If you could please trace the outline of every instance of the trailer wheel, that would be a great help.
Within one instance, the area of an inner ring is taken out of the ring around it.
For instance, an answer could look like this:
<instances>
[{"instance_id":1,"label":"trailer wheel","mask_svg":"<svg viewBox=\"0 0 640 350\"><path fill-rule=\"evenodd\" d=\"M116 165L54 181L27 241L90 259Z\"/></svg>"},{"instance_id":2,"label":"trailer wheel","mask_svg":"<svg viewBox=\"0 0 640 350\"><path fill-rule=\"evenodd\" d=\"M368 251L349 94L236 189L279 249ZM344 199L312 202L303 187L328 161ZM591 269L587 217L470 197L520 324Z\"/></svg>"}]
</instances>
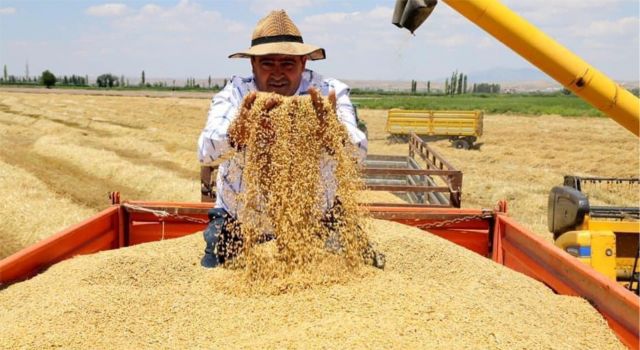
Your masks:
<instances>
[{"instance_id":1,"label":"trailer wheel","mask_svg":"<svg viewBox=\"0 0 640 350\"><path fill-rule=\"evenodd\" d=\"M463 139L459 139L453 142L453 146L457 149L464 149L466 150L470 148L469 142Z\"/></svg>"}]
</instances>

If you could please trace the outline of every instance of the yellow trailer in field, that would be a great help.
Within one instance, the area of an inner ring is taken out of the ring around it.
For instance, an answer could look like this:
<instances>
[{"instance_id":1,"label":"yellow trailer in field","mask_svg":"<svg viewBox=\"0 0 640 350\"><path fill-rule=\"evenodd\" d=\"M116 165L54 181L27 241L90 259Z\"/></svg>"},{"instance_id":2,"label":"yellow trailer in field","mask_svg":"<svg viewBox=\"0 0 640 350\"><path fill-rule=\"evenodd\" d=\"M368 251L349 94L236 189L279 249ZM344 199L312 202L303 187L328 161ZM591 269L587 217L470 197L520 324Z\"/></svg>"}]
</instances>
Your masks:
<instances>
[{"instance_id":1,"label":"yellow trailer in field","mask_svg":"<svg viewBox=\"0 0 640 350\"><path fill-rule=\"evenodd\" d=\"M483 111L454 111L420 110L390 109L388 113L386 127L386 132L392 135L410 135L412 132L420 136L432 136L447 137L452 142L453 146L459 149L469 149L478 138L482 135L483 129Z\"/></svg>"}]
</instances>

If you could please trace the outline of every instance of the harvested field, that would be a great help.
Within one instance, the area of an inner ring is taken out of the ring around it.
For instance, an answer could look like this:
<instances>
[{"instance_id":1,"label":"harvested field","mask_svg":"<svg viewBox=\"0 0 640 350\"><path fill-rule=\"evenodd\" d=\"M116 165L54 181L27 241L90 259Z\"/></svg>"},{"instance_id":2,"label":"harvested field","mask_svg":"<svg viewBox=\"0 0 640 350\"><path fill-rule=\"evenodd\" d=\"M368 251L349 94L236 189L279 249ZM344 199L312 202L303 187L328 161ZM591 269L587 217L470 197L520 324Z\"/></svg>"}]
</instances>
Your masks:
<instances>
[{"instance_id":1,"label":"harvested field","mask_svg":"<svg viewBox=\"0 0 640 350\"><path fill-rule=\"evenodd\" d=\"M0 292L0 348L7 349L60 347L70 349L109 348L332 348L338 345L345 348L534 349L623 349L600 315L583 299L557 295L542 284L444 240L414 228L390 222L373 220L367 232L387 254L387 268L383 271L368 267L362 276L341 284L321 285L298 292L273 295L240 293L232 287L242 278L238 271L223 269L204 270L197 263L201 253L202 237L198 234L75 258L59 263L34 279L13 285Z\"/></svg>"},{"instance_id":2,"label":"harvested field","mask_svg":"<svg viewBox=\"0 0 640 350\"><path fill-rule=\"evenodd\" d=\"M46 94L23 94L1 92L0 100L0 187L11 200L2 201L2 214L10 219L0 221L0 259L105 208L108 204L108 191L120 191L123 198L152 200L199 201L199 165L195 157L197 135L203 126L208 100L167 99Z\"/></svg>"},{"instance_id":3,"label":"harvested field","mask_svg":"<svg viewBox=\"0 0 640 350\"><path fill-rule=\"evenodd\" d=\"M123 199L181 201L199 201L199 168L195 153L197 136L204 125L209 99L85 95L62 93L33 94L0 90L0 188L13 199L3 201L2 214L10 219L0 221L0 259L106 207L108 191L120 191ZM551 239L546 227L547 196L551 187L560 184L564 174L603 176L640 176L640 156L638 138L609 119L547 116L534 117L490 115L485 117L485 135L479 140L482 144L479 149L466 151L451 148L446 140L435 141L430 144L464 174L462 205L468 208L493 207L499 199L508 199L511 216L543 237ZM371 154L407 154L407 144L390 142L384 131L386 111L361 109L359 114L368 124ZM592 197L600 203L609 205L621 201L631 204L640 202L640 193L632 189L619 196Z\"/></svg>"}]
</instances>

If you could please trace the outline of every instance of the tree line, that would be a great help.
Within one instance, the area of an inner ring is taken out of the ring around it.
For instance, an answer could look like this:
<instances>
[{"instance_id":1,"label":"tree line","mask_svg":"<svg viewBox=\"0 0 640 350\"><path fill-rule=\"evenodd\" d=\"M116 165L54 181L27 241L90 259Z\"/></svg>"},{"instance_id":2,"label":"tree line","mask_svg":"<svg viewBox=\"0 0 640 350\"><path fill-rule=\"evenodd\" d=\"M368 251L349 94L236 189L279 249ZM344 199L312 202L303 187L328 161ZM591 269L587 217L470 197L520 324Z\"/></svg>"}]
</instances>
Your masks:
<instances>
[{"instance_id":1,"label":"tree line","mask_svg":"<svg viewBox=\"0 0 640 350\"><path fill-rule=\"evenodd\" d=\"M176 89L208 89L219 90L227 84L226 78L222 85L214 84L210 75L205 85L198 83L194 77L188 77L181 86L176 86L176 79L170 85L165 81L159 81L151 83L147 81L145 71L141 70L140 81L136 84L131 84L123 75L119 76L111 73L105 73L98 76L94 84L90 84L88 75L56 76L47 69L39 76L29 76L28 64L24 76L8 75L7 65L3 66L3 75L0 79L0 84L13 85L43 85L49 88L57 84L61 86L80 87L117 88L135 88ZM471 93L497 94L501 92L501 84L489 83L473 83L471 87L468 86L468 75L456 70L445 80L443 89L432 89L431 81L426 81L426 94L461 95ZM411 94L417 94L418 80L411 80Z\"/></svg>"},{"instance_id":2,"label":"tree line","mask_svg":"<svg viewBox=\"0 0 640 350\"><path fill-rule=\"evenodd\" d=\"M128 79L122 75L118 76L111 73L105 73L98 76L93 84L91 84L87 75L56 76L55 74L48 70L43 71L40 76L29 76L27 64L26 73L24 76L9 75L6 63L3 68L3 74L0 78L0 85L42 85L48 88L55 86L84 87L113 88L145 88L168 89L200 89L219 90L227 84L226 78L222 86L217 83L214 84L211 76L209 76L206 84L199 84L194 77L187 78L183 84L179 86L176 85L176 80L173 80L171 85L165 81L148 82L144 69L141 73L139 82L136 84L131 84Z\"/></svg>"},{"instance_id":3,"label":"tree line","mask_svg":"<svg viewBox=\"0 0 640 350\"><path fill-rule=\"evenodd\" d=\"M475 83L470 87L468 87L468 77L466 74L456 71L452 72L451 76L446 78L445 80L443 89L435 91L433 93L448 95L459 95L471 93L482 93L497 94L501 92L501 88L500 84L490 83ZM411 94L417 94L417 80L411 80ZM431 81L426 81L426 94L432 94Z\"/></svg>"}]
</instances>

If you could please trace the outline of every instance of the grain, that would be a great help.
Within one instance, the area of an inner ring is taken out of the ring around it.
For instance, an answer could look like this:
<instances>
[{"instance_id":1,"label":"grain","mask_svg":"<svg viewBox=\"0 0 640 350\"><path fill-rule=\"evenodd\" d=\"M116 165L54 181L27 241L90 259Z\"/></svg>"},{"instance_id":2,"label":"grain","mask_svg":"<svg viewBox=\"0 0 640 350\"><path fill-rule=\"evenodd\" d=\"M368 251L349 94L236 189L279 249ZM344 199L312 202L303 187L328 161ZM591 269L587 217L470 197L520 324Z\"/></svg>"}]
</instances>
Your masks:
<instances>
[{"instance_id":1,"label":"grain","mask_svg":"<svg viewBox=\"0 0 640 350\"><path fill-rule=\"evenodd\" d=\"M199 234L72 258L62 262L30 280L15 284L0 292L0 349L26 349L60 347L67 349L168 348L285 348L490 349L623 349L601 316L582 298L556 295L542 284L442 239L414 228L387 221L369 220L368 234L388 256L385 271L365 266L366 274L343 283L321 285L277 295L255 294L235 295L220 286L244 283L242 271L226 269L203 269L198 264L202 249L202 238Z\"/></svg>"},{"instance_id":2,"label":"grain","mask_svg":"<svg viewBox=\"0 0 640 350\"><path fill-rule=\"evenodd\" d=\"M283 291L318 283L328 283L349 278L351 272L358 273L368 241L361 224L364 212L358 205L356 199L357 190L363 187L355 159L356 151L349 141L346 129L340 122L330 101L319 96L315 102L310 95L286 97L271 93L258 93L250 109L246 99L238 116L229 129L231 140L243 140L244 152L235 155L245 163L242 176L245 189L238 197L239 206L238 219L244 242L240 258L232 261L232 267L245 269L247 280L242 286L273 290L273 279L288 281L280 285ZM327 187L334 189L339 205L331 212L333 217L328 223L324 220L328 214L322 210L333 206L324 195ZM262 245L266 233L276 237L270 249ZM334 176L329 181L321 176L327 167ZM336 246L328 254L325 244L332 239Z\"/></svg>"},{"instance_id":3,"label":"grain","mask_svg":"<svg viewBox=\"0 0 640 350\"><path fill-rule=\"evenodd\" d=\"M388 203L407 204L407 202L390 192L386 191L378 191L366 190L358 192L358 201L361 203Z\"/></svg>"}]
</instances>

